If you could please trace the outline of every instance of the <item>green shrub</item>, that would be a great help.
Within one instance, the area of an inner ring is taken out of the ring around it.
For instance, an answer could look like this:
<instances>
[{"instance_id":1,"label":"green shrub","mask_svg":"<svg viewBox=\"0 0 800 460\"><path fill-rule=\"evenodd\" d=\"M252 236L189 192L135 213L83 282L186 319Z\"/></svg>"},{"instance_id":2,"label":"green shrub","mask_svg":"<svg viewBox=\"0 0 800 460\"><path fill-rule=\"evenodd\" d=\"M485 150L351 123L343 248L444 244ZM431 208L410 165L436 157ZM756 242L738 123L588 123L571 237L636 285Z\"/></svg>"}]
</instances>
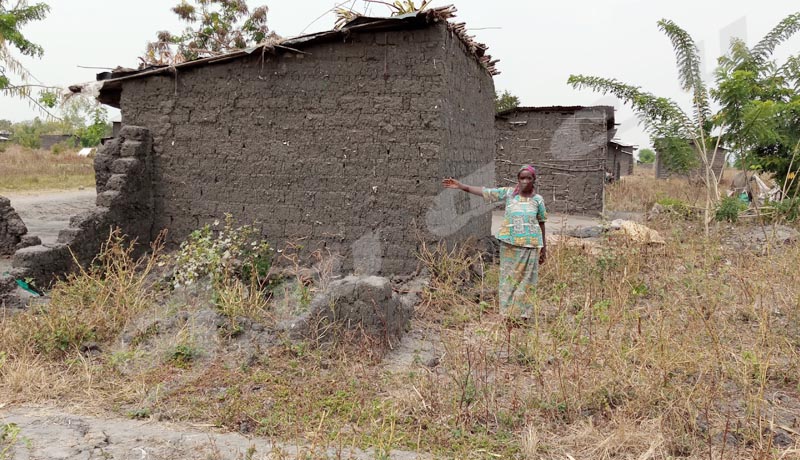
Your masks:
<instances>
[{"instance_id":1,"label":"green shrub","mask_svg":"<svg viewBox=\"0 0 800 460\"><path fill-rule=\"evenodd\" d=\"M772 220L784 220L787 222L797 222L800 218L800 197L793 198L788 198L781 201L769 202L766 205L769 211L768 214L771 216Z\"/></svg>"},{"instance_id":2,"label":"green shrub","mask_svg":"<svg viewBox=\"0 0 800 460\"><path fill-rule=\"evenodd\" d=\"M168 360L177 367L184 368L188 368L194 360L200 356L200 351L191 345L183 343L185 344L178 344L171 349L168 354Z\"/></svg>"},{"instance_id":3,"label":"green shrub","mask_svg":"<svg viewBox=\"0 0 800 460\"><path fill-rule=\"evenodd\" d=\"M226 214L224 226L219 230L215 229L221 224L217 220L213 226L207 225L191 233L188 239L182 243L175 260L177 268L173 282L174 286L190 285L208 276L214 285L220 283L232 276L247 282L255 281L260 285L264 284L272 264L273 248L260 237L260 232L253 226L247 225L234 228L231 214Z\"/></svg>"},{"instance_id":4,"label":"green shrub","mask_svg":"<svg viewBox=\"0 0 800 460\"><path fill-rule=\"evenodd\" d=\"M738 221L739 214L743 211L747 209L747 205L735 196L730 197L726 197L721 200L717 204L715 212L715 219L718 221L725 221L734 223Z\"/></svg>"},{"instance_id":5,"label":"green shrub","mask_svg":"<svg viewBox=\"0 0 800 460\"><path fill-rule=\"evenodd\" d=\"M75 139L70 139L54 144L51 148L51 153L58 155L63 154L63 153L75 148Z\"/></svg>"},{"instance_id":6,"label":"green shrub","mask_svg":"<svg viewBox=\"0 0 800 460\"><path fill-rule=\"evenodd\" d=\"M692 217L695 213L689 204L681 200L667 197L657 199L656 203L662 207L665 213L688 219Z\"/></svg>"}]
</instances>

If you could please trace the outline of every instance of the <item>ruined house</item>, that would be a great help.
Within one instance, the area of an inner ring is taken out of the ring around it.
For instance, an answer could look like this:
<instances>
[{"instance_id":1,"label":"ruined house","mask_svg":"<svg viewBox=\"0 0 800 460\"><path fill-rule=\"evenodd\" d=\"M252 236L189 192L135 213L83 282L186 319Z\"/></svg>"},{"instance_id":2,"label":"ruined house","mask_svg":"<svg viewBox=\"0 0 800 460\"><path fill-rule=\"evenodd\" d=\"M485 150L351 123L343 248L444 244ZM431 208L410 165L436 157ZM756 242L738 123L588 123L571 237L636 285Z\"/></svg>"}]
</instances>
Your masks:
<instances>
[{"instance_id":1,"label":"ruined house","mask_svg":"<svg viewBox=\"0 0 800 460\"><path fill-rule=\"evenodd\" d=\"M606 164L606 168L612 175L615 181L620 179L623 176L632 175L633 171L634 161L633 154L636 147L618 140L611 140L608 144L608 148Z\"/></svg>"},{"instance_id":2,"label":"ruined house","mask_svg":"<svg viewBox=\"0 0 800 460\"><path fill-rule=\"evenodd\" d=\"M659 153L658 142L655 145L656 158L655 165L655 177L658 179L666 179L670 177L681 175L686 176L690 175L695 176L705 176L705 169L702 163L687 174L680 174L670 169L664 160L663 155ZM718 179L721 175L725 167L728 149L720 146L713 150L708 150L708 161L712 163L712 169Z\"/></svg>"},{"instance_id":3,"label":"ruined house","mask_svg":"<svg viewBox=\"0 0 800 460\"><path fill-rule=\"evenodd\" d=\"M75 220L59 239L61 245L78 245L90 253L109 224L120 226L128 235L150 241L163 229L168 229L168 242L173 248L191 232L230 213L239 223L257 223L266 239L278 247L288 241L341 256L342 269L381 274L410 273L418 267L417 251L420 243L449 242L490 234L490 217L479 200L441 187L441 179L452 176L490 184L493 180L494 67L485 47L470 40L463 25L448 22L455 9L445 7L393 18L357 18L340 29L308 35L219 56L176 65L100 74L99 102L121 109L122 126L118 137L102 145L95 160L98 211ZM52 250L29 248L14 260L18 268L34 270L39 260L53 255Z\"/></svg>"},{"instance_id":4,"label":"ruined house","mask_svg":"<svg viewBox=\"0 0 800 460\"><path fill-rule=\"evenodd\" d=\"M574 106L570 107L518 107L497 114L495 124L497 135L496 158L496 174L498 185L507 186L516 182L516 174L522 164L533 164L537 170L537 192L544 197L548 210L562 213L595 214L602 212L604 204L604 182L609 140L615 131L614 108L609 106L586 107Z\"/></svg>"},{"instance_id":5,"label":"ruined house","mask_svg":"<svg viewBox=\"0 0 800 460\"><path fill-rule=\"evenodd\" d=\"M56 145L62 143L68 143L77 144L79 139L75 136L67 134L44 134L40 136L40 148L46 150L50 150Z\"/></svg>"}]
</instances>

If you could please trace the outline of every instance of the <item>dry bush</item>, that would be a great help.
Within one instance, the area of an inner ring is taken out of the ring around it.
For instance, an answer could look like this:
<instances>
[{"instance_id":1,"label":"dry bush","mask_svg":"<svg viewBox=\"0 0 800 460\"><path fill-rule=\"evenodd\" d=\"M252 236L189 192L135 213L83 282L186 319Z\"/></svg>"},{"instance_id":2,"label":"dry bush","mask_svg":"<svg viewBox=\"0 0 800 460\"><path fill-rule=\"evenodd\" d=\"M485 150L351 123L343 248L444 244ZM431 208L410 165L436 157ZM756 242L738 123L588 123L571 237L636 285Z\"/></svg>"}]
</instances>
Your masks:
<instances>
[{"instance_id":1,"label":"dry bush","mask_svg":"<svg viewBox=\"0 0 800 460\"><path fill-rule=\"evenodd\" d=\"M652 171L646 171L640 168L635 168L634 175L621 177L616 183L606 186L606 210L614 211L648 212L657 201L664 198L682 201L693 207L702 208L705 204L705 189L701 181L678 177L661 180L654 179ZM725 169L720 185L720 190L725 191L729 187L731 179L738 171L730 169Z\"/></svg>"},{"instance_id":2,"label":"dry bush","mask_svg":"<svg viewBox=\"0 0 800 460\"><path fill-rule=\"evenodd\" d=\"M0 326L0 390L11 401L50 401L68 397L79 399L87 394L102 396L119 383L101 366L97 366L90 356L108 349L121 330L149 307L154 297L149 275L155 265L161 249L161 238L156 240L149 255L141 258L134 257L134 243L126 243L118 230L113 230L91 266L82 268L54 286L48 303L36 305L24 312L3 317Z\"/></svg>"},{"instance_id":3,"label":"dry bush","mask_svg":"<svg viewBox=\"0 0 800 460\"><path fill-rule=\"evenodd\" d=\"M150 306L153 299L149 274L155 266L161 246L161 237L152 246L153 252L140 259L134 258L135 242L126 243L118 228L112 231L107 240L102 246L98 255L89 267L81 267L77 273L68 275L67 279L56 284L50 293L50 300L47 304L34 306L26 312L12 318L9 325L12 330L2 336L10 340L6 349L15 352L32 347L36 353L53 356L77 352L88 342L106 342L114 338L126 325ZM24 333L27 337L20 337L19 333Z\"/></svg>"}]
</instances>

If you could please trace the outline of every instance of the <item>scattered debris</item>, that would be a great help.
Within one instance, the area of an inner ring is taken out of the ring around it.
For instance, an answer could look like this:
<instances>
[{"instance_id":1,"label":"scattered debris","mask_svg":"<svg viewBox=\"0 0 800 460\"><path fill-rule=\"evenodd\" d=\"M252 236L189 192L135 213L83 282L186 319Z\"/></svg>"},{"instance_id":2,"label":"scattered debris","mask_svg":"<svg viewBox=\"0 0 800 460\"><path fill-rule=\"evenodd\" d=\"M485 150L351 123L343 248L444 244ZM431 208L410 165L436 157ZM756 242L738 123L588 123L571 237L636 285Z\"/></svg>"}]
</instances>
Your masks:
<instances>
[{"instance_id":1,"label":"scattered debris","mask_svg":"<svg viewBox=\"0 0 800 460\"><path fill-rule=\"evenodd\" d=\"M665 244L666 242L660 235L658 232L638 223L630 221L618 219L611 222L609 229L616 231L621 231L630 239L634 242L644 244Z\"/></svg>"},{"instance_id":2,"label":"scattered debris","mask_svg":"<svg viewBox=\"0 0 800 460\"><path fill-rule=\"evenodd\" d=\"M88 157L94 154L96 154L95 153L97 149L92 147L85 147L87 148L83 148L78 151L77 155L81 157Z\"/></svg>"},{"instance_id":3,"label":"scattered debris","mask_svg":"<svg viewBox=\"0 0 800 460\"><path fill-rule=\"evenodd\" d=\"M749 171L742 171L735 175L732 181L729 189L727 195L739 197L744 202L754 203L757 206L762 206L767 200L772 201L780 201L782 193L781 188L769 179L762 178L758 173Z\"/></svg>"}]
</instances>

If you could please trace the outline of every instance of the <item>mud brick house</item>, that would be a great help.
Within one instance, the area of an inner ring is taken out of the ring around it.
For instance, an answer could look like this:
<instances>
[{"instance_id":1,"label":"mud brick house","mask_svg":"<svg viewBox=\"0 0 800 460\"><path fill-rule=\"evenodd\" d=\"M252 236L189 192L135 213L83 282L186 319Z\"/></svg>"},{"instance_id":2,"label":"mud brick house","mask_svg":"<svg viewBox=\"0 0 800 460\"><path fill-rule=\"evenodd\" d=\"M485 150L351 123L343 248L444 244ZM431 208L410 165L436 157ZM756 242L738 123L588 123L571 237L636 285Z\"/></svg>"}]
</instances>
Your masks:
<instances>
[{"instance_id":1,"label":"mud brick house","mask_svg":"<svg viewBox=\"0 0 800 460\"><path fill-rule=\"evenodd\" d=\"M442 191L441 178L451 176L491 183L494 146L494 65L483 46L466 35L464 25L448 22L455 10L445 7L393 18L359 17L340 29L308 35L215 57L164 67L104 73L98 101L121 109L122 132L128 127L148 130L152 138L149 191L152 195L151 239L162 229L169 229L169 244L176 245L192 231L229 213L240 223L259 222L263 235L277 246L289 240L342 255L344 270L354 268L353 253L372 259L370 271L378 273L408 273L417 267L416 251L420 242L451 241L490 234L490 214L477 211L480 201ZM455 227L441 220L460 221Z\"/></svg>"},{"instance_id":2,"label":"mud brick house","mask_svg":"<svg viewBox=\"0 0 800 460\"><path fill-rule=\"evenodd\" d=\"M49 150L53 148L56 144L63 143L69 143L78 144L78 138L72 135L66 134L53 134L51 135L40 135L40 148L45 150Z\"/></svg>"},{"instance_id":3,"label":"mud brick house","mask_svg":"<svg viewBox=\"0 0 800 460\"><path fill-rule=\"evenodd\" d=\"M531 163L537 168L537 191L544 197L548 210L565 213L596 214L603 211L604 201L604 179L609 141L615 131L614 108L609 106L585 107L580 106L560 107L520 107L497 114L495 123L497 134L496 159L496 175L499 186L512 184L521 165Z\"/></svg>"},{"instance_id":4,"label":"mud brick house","mask_svg":"<svg viewBox=\"0 0 800 460\"><path fill-rule=\"evenodd\" d=\"M656 151L655 172L656 179L665 179L676 176L705 176L705 167L701 164L687 174L679 174L671 170L665 162L662 154L659 153L658 142L656 142L655 151ZM728 149L721 147L716 147L716 153L709 148L708 155L709 162L713 162L712 169L718 179L720 177L724 169L728 152Z\"/></svg>"},{"instance_id":5,"label":"mud brick house","mask_svg":"<svg viewBox=\"0 0 800 460\"><path fill-rule=\"evenodd\" d=\"M635 146L616 140L611 140L608 144L608 150L606 164L606 169L612 173L614 180L618 180L623 176L632 175L634 163L633 153L635 149Z\"/></svg>"}]
</instances>

